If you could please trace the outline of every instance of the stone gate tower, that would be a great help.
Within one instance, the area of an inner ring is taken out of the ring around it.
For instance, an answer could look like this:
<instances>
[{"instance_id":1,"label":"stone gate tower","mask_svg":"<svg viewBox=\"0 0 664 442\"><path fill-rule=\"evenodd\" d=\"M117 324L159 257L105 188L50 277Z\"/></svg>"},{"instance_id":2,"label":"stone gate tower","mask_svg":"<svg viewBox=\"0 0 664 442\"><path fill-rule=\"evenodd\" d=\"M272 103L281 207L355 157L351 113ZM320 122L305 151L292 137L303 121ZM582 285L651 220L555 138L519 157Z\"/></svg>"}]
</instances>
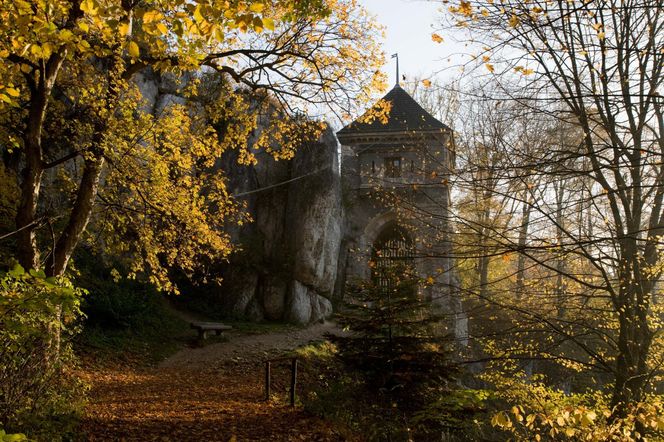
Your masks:
<instances>
[{"instance_id":1,"label":"stone gate tower","mask_svg":"<svg viewBox=\"0 0 664 442\"><path fill-rule=\"evenodd\" d=\"M450 204L450 174L454 167L454 141L451 129L428 113L398 84L381 100L389 106L386 120L378 118L371 120L365 115L336 133L341 145L341 165L346 224L342 261L346 264L341 279L347 281L375 277L376 267L386 260L395 259L410 260L417 273L430 283L420 289L421 294L438 307L448 320L446 325L461 343L467 339L467 323L457 289L458 285L452 252L449 214Z\"/></svg>"}]
</instances>

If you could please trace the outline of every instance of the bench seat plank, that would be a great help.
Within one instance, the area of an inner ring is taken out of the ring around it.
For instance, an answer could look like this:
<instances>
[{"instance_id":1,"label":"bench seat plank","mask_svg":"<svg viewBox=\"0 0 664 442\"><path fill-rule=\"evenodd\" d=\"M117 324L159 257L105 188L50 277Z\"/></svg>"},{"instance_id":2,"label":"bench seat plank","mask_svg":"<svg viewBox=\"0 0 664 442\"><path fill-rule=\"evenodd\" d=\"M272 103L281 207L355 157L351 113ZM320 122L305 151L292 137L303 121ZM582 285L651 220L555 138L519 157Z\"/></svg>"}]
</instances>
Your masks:
<instances>
[{"instance_id":1,"label":"bench seat plank","mask_svg":"<svg viewBox=\"0 0 664 442\"><path fill-rule=\"evenodd\" d=\"M214 331L218 335L222 335L223 331L230 330L234 327L229 326L222 323L206 322L191 322L190 324L192 329L197 329L199 333L199 338L206 339L208 331Z\"/></svg>"}]
</instances>

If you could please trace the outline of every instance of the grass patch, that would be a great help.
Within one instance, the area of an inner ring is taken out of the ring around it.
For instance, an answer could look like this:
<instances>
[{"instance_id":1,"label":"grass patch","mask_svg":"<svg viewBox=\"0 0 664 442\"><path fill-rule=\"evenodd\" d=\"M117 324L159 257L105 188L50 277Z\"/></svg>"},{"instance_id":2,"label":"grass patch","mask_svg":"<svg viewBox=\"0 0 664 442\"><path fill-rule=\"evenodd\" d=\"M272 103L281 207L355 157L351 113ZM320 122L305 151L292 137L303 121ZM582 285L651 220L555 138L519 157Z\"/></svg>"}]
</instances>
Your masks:
<instances>
[{"instance_id":1,"label":"grass patch","mask_svg":"<svg viewBox=\"0 0 664 442\"><path fill-rule=\"evenodd\" d=\"M149 289L134 287L129 291L121 286L109 295L100 295L98 291L95 298L88 301L88 319L76 342L76 349L86 365L107 365L116 363L138 365L156 365L183 347L199 347L229 340L228 331L219 337L210 333L205 341L198 338L198 333L190 327L189 321L181 318L163 295L158 293L152 293ZM224 324L232 326L231 335L258 335L291 332L302 328L296 325L280 322L265 322L255 323L237 320L222 320Z\"/></svg>"},{"instance_id":2,"label":"grass patch","mask_svg":"<svg viewBox=\"0 0 664 442\"><path fill-rule=\"evenodd\" d=\"M327 340L322 340L296 349L292 352L292 356L294 356L309 362L316 363L328 362L332 358L336 357L338 350L337 346L333 343Z\"/></svg>"},{"instance_id":3,"label":"grass patch","mask_svg":"<svg viewBox=\"0 0 664 442\"><path fill-rule=\"evenodd\" d=\"M354 373L346 371L338 356L338 347L327 339L305 345L290 352L287 356L298 358L301 368L298 374L298 402L307 412L333 423L335 428L345 440L353 441L358 440L367 440L364 436L366 430L365 413L361 410L372 406L362 384Z\"/></svg>"}]
</instances>

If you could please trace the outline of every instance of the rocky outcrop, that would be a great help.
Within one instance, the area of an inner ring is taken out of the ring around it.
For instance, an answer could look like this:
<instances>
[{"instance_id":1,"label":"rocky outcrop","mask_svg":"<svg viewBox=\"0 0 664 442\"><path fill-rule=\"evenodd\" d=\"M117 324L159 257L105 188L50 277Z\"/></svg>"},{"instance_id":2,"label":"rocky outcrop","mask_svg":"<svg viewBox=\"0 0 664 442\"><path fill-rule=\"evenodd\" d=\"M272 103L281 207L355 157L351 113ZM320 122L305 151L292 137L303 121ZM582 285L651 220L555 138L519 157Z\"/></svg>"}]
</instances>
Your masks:
<instances>
[{"instance_id":1,"label":"rocky outcrop","mask_svg":"<svg viewBox=\"0 0 664 442\"><path fill-rule=\"evenodd\" d=\"M341 195L340 180L336 158L336 140L330 132L326 132L320 143L307 147L293 162L293 176L307 176L300 181L291 183L289 190L289 225L294 227L290 240L294 256L293 278L308 286L314 287L323 294L329 294L333 291L336 278L340 243L342 236L341 213Z\"/></svg>"},{"instance_id":2,"label":"rocky outcrop","mask_svg":"<svg viewBox=\"0 0 664 442\"><path fill-rule=\"evenodd\" d=\"M228 188L245 206L253 221L240 227L232 225L228 227L230 234L241 250L217 270L223 278L222 286L206 292L206 303L216 312L223 311L225 315L253 320L286 320L301 324L318 321L331 315L342 234L341 191L337 141L331 130L326 130L319 141L302 146L291 161L276 161L267 153L258 151L256 166L238 165L237 152L230 150L220 158L218 166L228 179ZM156 114L170 104L184 102L177 92L188 79L161 75L146 71L136 76L135 80L145 99L145 109Z\"/></svg>"},{"instance_id":3,"label":"rocky outcrop","mask_svg":"<svg viewBox=\"0 0 664 442\"><path fill-rule=\"evenodd\" d=\"M237 195L241 194L254 220L252 224L233 233L244 249L229 265L221 291L233 315L254 319L285 320L300 324L306 324L324 319L332 314L332 304L337 278L337 266L342 235L341 192L336 139L328 129L318 142L301 147L293 160L276 162L270 157L261 155L256 166L239 170L232 155L224 159L223 166Z\"/></svg>"}]
</instances>

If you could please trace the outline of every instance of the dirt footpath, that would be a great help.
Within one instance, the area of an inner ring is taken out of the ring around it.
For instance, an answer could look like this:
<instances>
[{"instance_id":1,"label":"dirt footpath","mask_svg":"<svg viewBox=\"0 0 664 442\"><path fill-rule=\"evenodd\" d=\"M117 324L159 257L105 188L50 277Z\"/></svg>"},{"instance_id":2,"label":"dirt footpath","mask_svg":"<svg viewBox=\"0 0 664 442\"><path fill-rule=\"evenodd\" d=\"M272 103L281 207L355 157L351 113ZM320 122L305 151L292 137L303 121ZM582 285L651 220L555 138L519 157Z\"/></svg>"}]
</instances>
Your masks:
<instances>
[{"instance_id":1,"label":"dirt footpath","mask_svg":"<svg viewBox=\"0 0 664 442\"><path fill-rule=\"evenodd\" d=\"M210 344L201 348L182 350L156 367L150 368L125 367L90 371L85 374L92 387L89 403L82 424L80 440L91 441L339 441L348 440L328 422L305 412L301 407L290 408L285 400L266 403L263 399L263 362L267 356L276 355L322 338L326 332L339 333L334 323L323 323L305 329L262 335L231 336L228 342ZM282 377L288 377L285 370Z\"/></svg>"},{"instance_id":2,"label":"dirt footpath","mask_svg":"<svg viewBox=\"0 0 664 442\"><path fill-rule=\"evenodd\" d=\"M162 362L158 367L163 368L183 368L194 369L215 367L220 363L231 361L235 362L263 360L267 358L305 345L310 342L323 339L326 333L339 334L344 332L333 322L327 321L309 327L286 332L257 335L231 336L227 342L210 344L200 348L190 348L184 349Z\"/></svg>"}]
</instances>

